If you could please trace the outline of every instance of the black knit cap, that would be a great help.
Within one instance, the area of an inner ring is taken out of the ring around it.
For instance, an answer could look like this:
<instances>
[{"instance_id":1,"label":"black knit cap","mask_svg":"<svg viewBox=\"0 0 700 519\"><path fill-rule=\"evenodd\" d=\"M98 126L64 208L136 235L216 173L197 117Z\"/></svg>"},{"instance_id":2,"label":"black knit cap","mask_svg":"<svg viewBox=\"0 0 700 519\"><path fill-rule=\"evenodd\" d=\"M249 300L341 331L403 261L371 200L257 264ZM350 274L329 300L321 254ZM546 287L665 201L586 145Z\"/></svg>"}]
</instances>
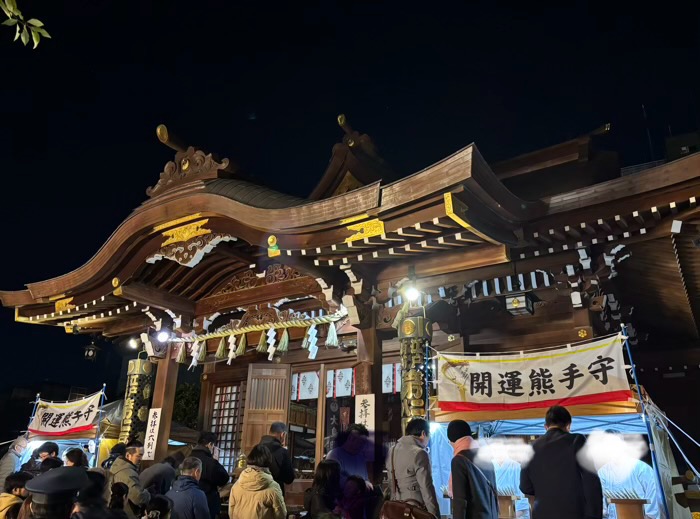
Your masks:
<instances>
[{"instance_id":1,"label":"black knit cap","mask_svg":"<svg viewBox=\"0 0 700 519\"><path fill-rule=\"evenodd\" d=\"M466 421L462 420L454 420L449 423L447 431L448 440L453 443L464 437L468 436L471 437L472 433L471 429L469 425Z\"/></svg>"}]
</instances>

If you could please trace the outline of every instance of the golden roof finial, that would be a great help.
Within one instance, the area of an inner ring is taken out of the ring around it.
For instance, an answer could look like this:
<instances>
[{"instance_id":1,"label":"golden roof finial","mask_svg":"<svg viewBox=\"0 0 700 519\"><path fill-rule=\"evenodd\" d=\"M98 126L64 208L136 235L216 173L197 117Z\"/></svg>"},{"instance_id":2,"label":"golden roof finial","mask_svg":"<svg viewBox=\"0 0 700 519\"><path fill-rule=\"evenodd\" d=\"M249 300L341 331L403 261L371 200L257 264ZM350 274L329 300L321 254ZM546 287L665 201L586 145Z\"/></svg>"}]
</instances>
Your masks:
<instances>
[{"instance_id":1,"label":"golden roof finial","mask_svg":"<svg viewBox=\"0 0 700 519\"><path fill-rule=\"evenodd\" d=\"M156 133L159 141L172 149L176 151L183 151L187 148L175 137L171 136L166 125L162 124L157 126Z\"/></svg>"}]
</instances>

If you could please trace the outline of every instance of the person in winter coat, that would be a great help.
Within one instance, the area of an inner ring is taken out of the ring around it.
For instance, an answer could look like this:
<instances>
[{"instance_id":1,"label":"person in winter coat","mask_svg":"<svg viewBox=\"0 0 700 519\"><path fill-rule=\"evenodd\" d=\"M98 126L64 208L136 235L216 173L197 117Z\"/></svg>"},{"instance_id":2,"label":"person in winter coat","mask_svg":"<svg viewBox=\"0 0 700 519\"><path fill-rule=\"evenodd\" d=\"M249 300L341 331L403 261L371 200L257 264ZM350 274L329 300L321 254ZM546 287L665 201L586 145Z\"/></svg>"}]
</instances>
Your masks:
<instances>
[{"instance_id":1,"label":"person in winter coat","mask_svg":"<svg viewBox=\"0 0 700 519\"><path fill-rule=\"evenodd\" d=\"M307 490L304 497L304 507L308 514L308 519L323 519L327 517L334 517L334 512L339 512L338 505L342 495L340 483L341 479L341 467L338 461L325 459L317 465L311 489Z\"/></svg>"},{"instance_id":2,"label":"person in winter coat","mask_svg":"<svg viewBox=\"0 0 700 519\"><path fill-rule=\"evenodd\" d=\"M274 481L278 483L284 496L285 490L285 484L288 485L294 481L295 476L290 455L287 449L283 447L287 431L286 425L281 422L275 422L270 425L269 435L263 436L259 444L267 446L272 455L272 465L270 469Z\"/></svg>"},{"instance_id":3,"label":"person in winter coat","mask_svg":"<svg viewBox=\"0 0 700 519\"><path fill-rule=\"evenodd\" d=\"M579 464L577 456L585 444L585 439L582 435L569 433L572 420L569 410L560 406L553 406L547 412L545 418L546 434L533 443L534 454L531 460L521 471L520 490L526 495L535 497L532 519L602 519L603 497L601 483L597 475L587 470Z\"/></svg>"},{"instance_id":4,"label":"person in winter coat","mask_svg":"<svg viewBox=\"0 0 700 519\"><path fill-rule=\"evenodd\" d=\"M430 437L430 427L428 422L421 418L415 418L407 424L405 434L389 452L386 464L391 492L391 499L403 501L414 500L423 505L427 511L439 518L440 515L436 492L434 486L430 459L426 450ZM397 485L393 484L395 476Z\"/></svg>"},{"instance_id":5,"label":"person in winter coat","mask_svg":"<svg viewBox=\"0 0 700 519\"><path fill-rule=\"evenodd\" d=\"M121 456L124 456L126 452L126 445L120 442L114 445L110 451L110 455L101 465L104 470L109 470L116 459Z\"/></svg>"},{"instance_id":6,"label":"person in winter coat","mask_svg":"<svg viewBox=\"0 0 700 519\"><path fill-rule=\"evenodd\" d=\"M229 519L285 519L287 511L280 486L273 479L269 469L272 464L272 456L268 448L263 445L256 445L249 454L247 460L248 466L241 474L231 490L229 501Z\"/></svg>"},{"instance_id":7,"label":"person in winter coat","mask_svg":"<svg viewBox=\"0 0 700 519\"><path fill-rule=\"evenodd\" d=\"M108 505L112 519L128 519L125 510L126 505L127 507L128 495L129 490L126 484L122 483L116 483L111 486L110 497Z\"/></svg>"},{"instance_id":8,"label":"person in winter coat","mask_svg":"<svg viewBox=\"0 0 700 519\"><path fill-rule=\"evenodd\" d=\"M128 488L128 500L125 509L127 516L131 519L137 519L141 510L150 500L151 496L149 492L143 488L138 475L138 467L143 456L143 444L135 440L126 445L126 453L124 457L120 457L114 461L110 469L111 475L111 484L120 483L126 484Z\"/></svg>"},{"instance_id":9,"label":"person in winter coat","mask_svg":"<svg viewBox=\"0 0 700 519\"><path fill-rule=\"evenodd\" d=\"M19 462L22 455L27 447L27 441L24 436L20 436L12 442L7 453L0 460L0 484L2 484L9 475L16 472L19 468Z\"/></svg>"},{"instance_id":10,"label":"person in winter coat","mask_svg":"<svg viewBox=\"0 0 700 519\"><path fill-rule=\"evenodd\" d=\"M176 470L184 460L184 456L181 452L177 452L172 456L168 456L160 463L155 464L145 469L139 476L143 487L150 490L155 494L165 495L171 488L176 476Z\"/></svg>"},{"instance_id":11,"label":"person in winter coat","mask_svg":"<svg viewBox=\"0 0 700 519\"><path fill-rule=\"evenodd\" d=\"M451 463L450 490L452 494L453 519L498 519L499 514L495 472L492 463L484 464L477 459L477 450L473 444L471 428L468 423L462 420L453 420L448 426L447 433L448 439L453 447L454 454Z\"/></svg>"},{"instance_id":12,"label":"person in winter coat","mask_svg":"<svg viewBox=\"0 0 700 519\"><path fill-rule=\"evenodd\" d=\"M59 450L58 444L54 442L45 442L34 452L31 459L23 465L20 470L23 472L27 472L31 474L35 477L41 474L41 465L43 461L49 458L57 458Z\"/></svg>"},{"instance_id":13,"label":"person in winter coat","mask_svg":"<svg viewBox=\"0 0 700 519\"><path fill-rule=\"evenodd\" d=\"M221 508L221 501L218 489L228 483L230 476L226 470L212 455L217 439L216 433L208 432L201 432L197 446L191 451L191 456L198 458L202 463L202 474L199 481L199 485L206 495L211 519L217 518Z\"/></svg>"},{"instance_id":14,"label":"person in winter coat","mask_svg":"<svg viewBox=\"0 0 700 519\"><path fill-rule=\"evenodd\" d=\"M173 503L171 519L210 519L209 510L207 500L205 494L199 487L198 482L200 479L202 471L202 463L198 458L192 457L188 457L183 462L181 466L181 474L174 483L170 491L166 495Z\"/></svg>"},{"instance_id":15,"label":"person in winter coat","mask_svg":"<svg viewBox=\"0 0 700 519\"><path fill-rule=\"evenodd\" d=\"M15 472L7 476L4 482L4 491L0 495L0 519L7 519L10 514L15 516L24 499L28 496L28 492L25 487L27 481L32 479L31 473Z\"/></svg>"}]
</instances>

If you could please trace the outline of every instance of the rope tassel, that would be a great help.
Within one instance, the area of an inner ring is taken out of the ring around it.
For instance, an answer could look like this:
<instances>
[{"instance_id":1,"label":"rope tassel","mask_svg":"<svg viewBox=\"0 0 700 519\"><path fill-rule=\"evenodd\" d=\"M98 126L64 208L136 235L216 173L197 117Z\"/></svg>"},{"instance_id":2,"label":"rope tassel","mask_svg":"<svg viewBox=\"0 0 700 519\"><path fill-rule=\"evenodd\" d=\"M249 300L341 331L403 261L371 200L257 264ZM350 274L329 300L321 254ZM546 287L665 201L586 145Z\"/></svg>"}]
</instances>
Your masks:
<instances>
[{"instance_id":1,"label":"rope tassel","mask_svg":"<svg viewBox=\"0 0 700 519\"><path fill-rule=\"evenodd\" d=\"M182 364L186 363L187 357L187 343L182 342L180 346L177 356L176 361L177 363Z\"/></svg>"},{"instance_id":2,"label":"rope tassel","mask_svg":"<svg viewBox=\"0 0 700 519\"><path fill-rule=\"evenodd\" d=\"M302 350L303 349L307 349L308 348L309 334L310 327L306 329L301 345Z\"/></svg>"},{"instance_id":3,"label":"rope tassel","mask_svg":"<svg viewBox=\"0 0 700 519\"><path fill-rule=\"evenodd\" d=\"M277 351L281 352L285 352L288 351L289 339L289 334L287 329L285 328L282 333L277 349Z\"/></svg>"},{"instance_id":4,"label":"rope tassel","mask_svg":"<svg viewBox=\"0 0 700 519\"><path fill-rule=\"evenodd\" d=\"M216 360L217 359L221 359L226 358L226 342L224 338L222 337L219 342L215 355ZM236 336L231 336L234 337Z\"/></svg>"},{"instance_id":5,"label":"rope tassel","mask_svg":"<svg viewBox=\"0 0 700 519\"><path fill-rule=\"evenodd\" d=\"M256 349L256 351L262 353L266 353L268 348L267 340L266 342L267 336L266 334L263 330L260 335L260 337L258 345Z\"/></svg>"},{"instance_id":6,"label":"rope tassel","mask_svg":"<svg viewBox=\"0 0 700 519\"><path fill-rule=\"evenodd\" d=\"M241 356L245 354L246 350L247 342L247 338L246 334L242 334L239 342L238 343L238 347L236 350L235 355L237 356Z\"/></svg>"},{"instance_id":7,"label":"rope tassel","mask_svg":"<svg viewBox=\"0 0 700 519\"><path fill-rule=\"evenodd\" d=\"M325 343L326 347L338 347L339 345L336 326L333 322L329 323L328 331Z\"/></svg>"},{"instance_id":8,"label":"rope tassel","mask_svg":"<svg viewBox=\"0 0 700 519\"><path fill-rule=\"evenodd\" d=\"M198 362L205 362L208 351L207 353L207 344L206 340L205 340L200 343L200 348L198 354Z\"/></svg>"}]
</instances>

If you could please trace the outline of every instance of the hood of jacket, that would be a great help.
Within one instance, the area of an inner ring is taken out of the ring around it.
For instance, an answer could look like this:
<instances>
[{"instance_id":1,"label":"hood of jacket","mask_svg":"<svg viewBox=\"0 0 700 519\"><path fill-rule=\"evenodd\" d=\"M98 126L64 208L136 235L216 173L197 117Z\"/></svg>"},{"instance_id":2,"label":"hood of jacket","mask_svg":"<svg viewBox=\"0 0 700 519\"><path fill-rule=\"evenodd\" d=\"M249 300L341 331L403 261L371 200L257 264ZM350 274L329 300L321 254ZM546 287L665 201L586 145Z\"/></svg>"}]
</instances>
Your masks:
<instances>
[{"instance_id":1,"label":"hood of jacket","mask_svg":"<svg viewBox=\"0 0 700 519\"><path fill-rule=\"evenodd\" d=\"M110 469L113 476L115 476L120 473L126 471L135 472L137 475L138 473L136 466L129 461L122 457L120 457L115 460Z\"/></svg>"},{"instance_id":2,"label":"hood of jacket","mask_svg":"<svg viewBox=\"0 0 700 519\"><path fill-rule=\"evenodd\" d=\"M265 470L249 467L241 473L237 482L236 483L243 491L252 491L254 492L264 490L271 486L273 479L271 474Z\"/></svg>"},{"instance_id":3,"label":"hood of jacket","mask_svg":"<svg viewBox=\"0 0 700 519\"><path fill-rule=\"evenodd\" d=\"M172 491L177 492L184 492L193 489L199 489L199 485L197 481L193 477L189 476L179 476L174 482L172 487Z\"/></svg>"},{"instance_id":4,"label":"hood of jacket","mask_svg":"<svg viewBox=\"0 0 700 519\"><path fill-rule=\"evenodd\" d=\"M22 502L22 499L12 494L6 493L0 493L0 516L4 517L6 513L12 506Z\"/></svg>"}]
</instances>

